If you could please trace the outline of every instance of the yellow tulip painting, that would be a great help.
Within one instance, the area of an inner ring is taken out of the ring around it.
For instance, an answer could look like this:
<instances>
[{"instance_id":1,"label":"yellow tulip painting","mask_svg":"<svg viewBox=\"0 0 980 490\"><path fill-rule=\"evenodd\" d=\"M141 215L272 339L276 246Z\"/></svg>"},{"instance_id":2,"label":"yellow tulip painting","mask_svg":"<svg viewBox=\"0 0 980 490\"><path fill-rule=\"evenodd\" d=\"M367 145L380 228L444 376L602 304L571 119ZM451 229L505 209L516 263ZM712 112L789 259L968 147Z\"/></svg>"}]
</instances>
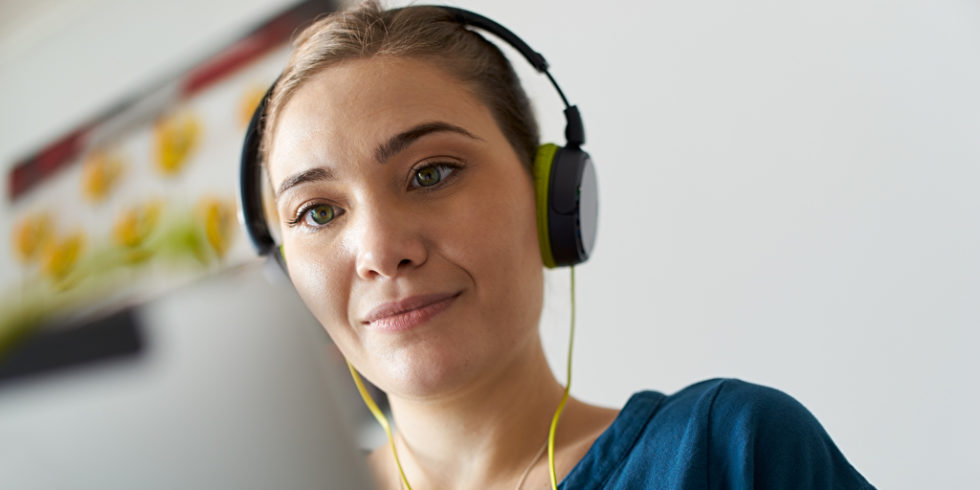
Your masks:
<instances>
[{"instance_id":1,"label":"yellow tulip painting","mask_svg":"<svg viewBox=\"0 0 980 490\"><path fill-rule=\"evenodd\" d=\"M203 224L205 236L218 258L223 258L231 243L232 238L237 226L234 205L226 201L214 198L203 198L198 205L198 212L199 220Z\"/></svg>"},{"instance_id":2,"label":"yellow tulip painting","mask_svg":"<svg viewBox=\"0 0 980 490\"><path fill-rule=\"evenodd\" d=\"M57 281L64 280L77 264L82 254L86 240L84 233L80 231L50 240L44 248L41 258L41 270L47 278Z\"/></svg>"},{"instance_id":3,"label":"yellow tulip painting","mask_svg":"<svg viewBox=\"0 0 980 490\"><path fill-rule=\"evenodd\" d=\"M151 201L125 210L115 223L112 236L115 243L129 247L136 247L142 245L154 230L159 219L162 203L158 201Z\"/></svg>"},{"instance_id":4,"label":"yellow tulip painting","mask_svg":"<svg viewBox=\"0 0 980 490\"><path fill-rule=\"evenodd\" d=\"M156 154L156 167L162 174L170 176L178 174L185 166L190 156L197 148L200 142L203 130L202 125L198 117L189 111L183 111L159 119L154 126L154 139Z\"/></svg>"},{"instance_id":5,"label":"yellow tulip painting","mask_svg":"<svg viewBox=\"0 0 980 490\"><path fill-rule=\"evenodd\" d=\"M48 213L38 213L25 216L15 226L12 234L14 250L17 258L24 263L29 263L35 261L41 252L51 239L53 234L53 227L51 218Z\"/></svg>"},{"instance_id":6,"label":"yellow tulip painting","mask_svg":"<svg viewBox=\"0 0 980 490\"><path fill-rule=\"evenodd\" d=\"M105 200L116 187L125 169L125 165L122 156L117 153L98 150L92 153L85 159L82 169L82 194L89 202L100 202Z\"/></svg>"}]
</instances>

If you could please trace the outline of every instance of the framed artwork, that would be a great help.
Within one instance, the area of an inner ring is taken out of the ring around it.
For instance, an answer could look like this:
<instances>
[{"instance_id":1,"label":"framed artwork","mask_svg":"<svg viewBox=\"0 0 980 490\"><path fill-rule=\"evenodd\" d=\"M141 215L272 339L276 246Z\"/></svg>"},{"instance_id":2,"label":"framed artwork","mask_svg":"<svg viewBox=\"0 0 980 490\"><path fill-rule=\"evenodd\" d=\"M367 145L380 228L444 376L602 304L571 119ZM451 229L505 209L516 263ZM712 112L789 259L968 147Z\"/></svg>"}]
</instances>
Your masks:
<instances>
[{"instance_id":1,"label":"framed artwork","mask_svg":"<svg viewBox=\"0 0 980 490\"><path fill-rule=\"evenodd\" d=\"M13 218L7 233L18 269L14 282L0 285L0 353L26 331L55 317L86 315L144 298L209 273L255 258L238 221L238 172L240 147L250 116L288 56L291 36L317 17L336 9L336 2L306 0L278 14L176 76L129 97L15 164L6 179Z\"/></svg>"}]
</instances>

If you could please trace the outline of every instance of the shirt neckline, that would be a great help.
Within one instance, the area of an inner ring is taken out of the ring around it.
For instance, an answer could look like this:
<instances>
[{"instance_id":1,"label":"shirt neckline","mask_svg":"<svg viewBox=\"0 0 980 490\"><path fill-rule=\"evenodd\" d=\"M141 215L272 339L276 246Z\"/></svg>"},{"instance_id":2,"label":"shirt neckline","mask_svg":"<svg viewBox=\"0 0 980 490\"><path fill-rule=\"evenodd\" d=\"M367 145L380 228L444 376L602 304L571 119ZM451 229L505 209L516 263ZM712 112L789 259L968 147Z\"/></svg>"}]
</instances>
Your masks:
<instances>
[{"instance_id":1,"label":"shirt neckline","mask_svg":"<svg viewBox=\"0 0 980 490\"><path fill-rule=\"evenodd\" d=\"M652 391L642 391L633 394L607 429L602 433L559 485L558 489L600 487L611 475L633 448L663 399L665 395Z\"/></svg>"}]
</instances>

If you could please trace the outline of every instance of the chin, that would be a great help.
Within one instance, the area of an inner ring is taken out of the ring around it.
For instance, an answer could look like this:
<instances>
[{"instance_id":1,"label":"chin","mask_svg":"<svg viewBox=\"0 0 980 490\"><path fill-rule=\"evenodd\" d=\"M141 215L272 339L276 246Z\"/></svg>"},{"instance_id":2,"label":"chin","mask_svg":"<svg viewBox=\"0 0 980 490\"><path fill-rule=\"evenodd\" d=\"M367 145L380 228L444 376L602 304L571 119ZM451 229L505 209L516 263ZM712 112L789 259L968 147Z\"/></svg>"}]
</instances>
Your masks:
<instances>
[{"instance_id":1,"label":"chin","mask_svg":"<svg viewBox=\"0 0 980 490\"><path fill-rule=\"evenodd\" d=\"M394 336L384 335L367 335L361 340L365 342L360 354L370 353L363 372L372 382L391 396L409 399L433 399L446 397L487 386L522 359L534 354L536 345L540 348L537 323L540 313L534 308L516 308L509 315L501 315L496 311L479 310L462 315L447 311L446 315L419 329Z\"/></svg>"},{"instance_id":2,"label":"chin","mask_svg":"<svg viewBox=\"0 0 980 490\"><path fill-rule=\"evenodd\" d=\"M451 394L473 384L475 376L475 363L459 356L459 351L436 354L430 352L424 353L401 351L390 358L391 364L382 368L386 371L387 382L382 387L389 395L414 399L439 397Z\"/></svg>"}]
</instances>

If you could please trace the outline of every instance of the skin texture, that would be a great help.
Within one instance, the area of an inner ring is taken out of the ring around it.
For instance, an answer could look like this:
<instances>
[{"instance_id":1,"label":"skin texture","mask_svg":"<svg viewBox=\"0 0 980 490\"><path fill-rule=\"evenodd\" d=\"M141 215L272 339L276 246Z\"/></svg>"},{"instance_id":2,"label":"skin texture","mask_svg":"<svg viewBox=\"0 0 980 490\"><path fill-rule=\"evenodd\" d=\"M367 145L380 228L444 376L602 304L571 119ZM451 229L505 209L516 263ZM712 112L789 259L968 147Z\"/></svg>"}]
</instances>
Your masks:
<instances>
[{"instance_id":1,"label":"skin texture","mask_svg":"<svg viewBox=\"0 0 980 490\"><path fill-rule=\"evenodd\" d=\"M349 61L325 69L305 82L285 105L273 136L268 161L270 178L275 189L287 266L298 292L344 354L362 374L388 393L398 432L399 453L414 488L511 488L543 442L562 389L551 373L542 350L538 327L543 298L543 272L538 244L531 177L487 109L467 87L430 62L401 58L376 57ZM571 400L559 426L559 473L568 472L617 412ZM382 488L398 488L391 452L382 447L370 457ZM543 457L529 477L529 486L541 488L547 481ZM400 144L389 144L400 134Z\"/></svg>"}]
</instances>

